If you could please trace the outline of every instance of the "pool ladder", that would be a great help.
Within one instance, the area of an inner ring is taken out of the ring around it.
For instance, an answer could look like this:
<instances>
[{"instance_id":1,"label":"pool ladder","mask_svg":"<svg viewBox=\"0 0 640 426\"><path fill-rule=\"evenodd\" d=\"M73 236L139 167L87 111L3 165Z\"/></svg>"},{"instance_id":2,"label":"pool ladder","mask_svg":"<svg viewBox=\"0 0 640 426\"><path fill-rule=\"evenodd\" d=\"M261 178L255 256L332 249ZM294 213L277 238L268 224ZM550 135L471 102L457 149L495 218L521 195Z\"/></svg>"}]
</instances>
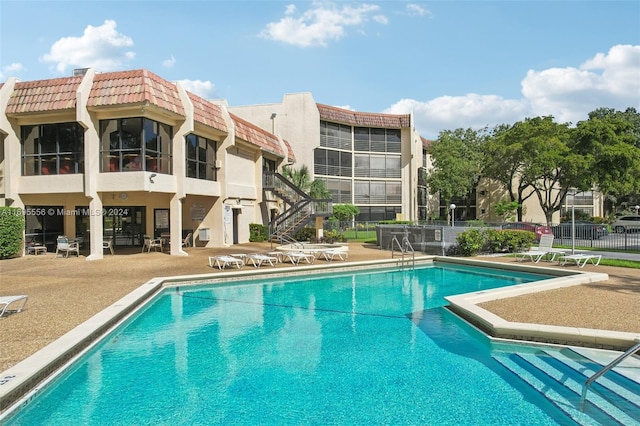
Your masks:
<instances>
[{"instance_id":1,"label":"pool ladder","mask_svg":"<svg viewBox=\"0 0 640 426\"><path fill-rule=\"evenodd\" d=\"M640 340L639 342L615 359L608 364L600 370L587 379L587 380L583 386L580 407L581 411L584 411L584 406L588 390L590 385L601 376L610 370L617 365L623 360L640 350Z\"/></svg>"},{"instance_id":2,"label":"pool ladder","mask_svg":"<svg viewBox=\"0 0 640 426\"><path fill-rule=\"evenodd\" d=\"M391 242L392 259L395 257L395 250L396 246L401 255L401 262L400 260L399 265L403 270L407 262L411 261L411 268L415 267L415 252L408 238L408 233L405 228L402 239L402 243L398 240L397 235L394 236ZM411 258L405 260L405 256L409 256L410 254Z\"/></svg>"}]
</instances>

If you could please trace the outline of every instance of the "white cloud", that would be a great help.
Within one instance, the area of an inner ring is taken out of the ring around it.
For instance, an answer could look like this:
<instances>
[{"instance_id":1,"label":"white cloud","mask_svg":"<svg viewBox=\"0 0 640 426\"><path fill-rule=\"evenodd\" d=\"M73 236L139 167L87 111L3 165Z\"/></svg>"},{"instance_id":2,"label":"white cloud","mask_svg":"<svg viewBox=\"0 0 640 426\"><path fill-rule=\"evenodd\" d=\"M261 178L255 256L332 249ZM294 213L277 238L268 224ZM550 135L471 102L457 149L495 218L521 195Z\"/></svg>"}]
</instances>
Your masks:
<instances>
[{"instance_id":1,"label":"white cloud","mask_svg":"<svg viewBox=\"0 0 640 426\"><path fill-rule=\"evenodd\" d=\"M12 63L9 65L3 66L0 72L0 81L4 81L6 77L16 76L17 75L28 70L20 63Z\"/></svg>"},{"instance_id":2,"label":"white cloud","mask_svg":"<svg viewBox=\"0 0 640 426\"><path fill-rule=\"evenodd\" d=\"M112 20L105 20L101 26L95 27L88 24L81 37L64 37L54 43L51 47L50 52L41 57L41 61L54 63L57 71L63 74L68 68L77 67L92 67L102 71L108 71L118 69L135 57L135 52L128 50L134 44L131 38L116 31L116 22Z\"/></svg>"},{"instance_id":3,"label":"white cloud","mask_svg":"<svg viewBox=\"0 0 640 426\"><path fill-rule=\"evenodd\" d=\"M178 81L184 88L184 89L205 99L211 99L215 93L215 85L209 81L193 80L184 79Z\"/></svg>"},{"instance_id":4,"label":"white cloud","mask_svg":"<svg viewBox=\"0 0 640 426\"><path fill-rule=\"evenodd\" d=\"M173 55L172 54L170 58L163 61L162 64L163 67L170 68L174 66L176 61Z\"/></svg>"},{"instance_id":5,"label":"white cloud","mask_svg":"<svg viewBox=\"0 0 640 426\"><path fill-rule=\"evenodd\" d=\"M413 112L417 130L423 136L429 138L436 138L439 132L443 130L451 130L459 128L470 128L477 129L502 123L513 123L529 115L528 103L524 100L511 100L493 95L468 94L463 96L442 96L426 102L422 102L411 99L403 99L397 102L383 112L393 114L404 114Z\"/></svg>"},{"instance_id":6,"label":"white cloud","mask_svg":"<svg viewBox=\"0 0 640 426\"><path fill-rule=\"evenodd\" d=\"M339 6L334 3L324 2L313 2L311 8L297 17L297 8L291 4L286 7L285 16L277 22L268 23L266 28L258 35L264 38L274 40L301 47L324 46L331 40L338 40L345 36L347 27L360 27L368 20L370 16L379 10L379 6L367 4L362 4L355 6L343 5ZM377 14L370 19L378 23L386 23L386 17Z\"/></svg>"},{"instance_id":7,"label":"white cloud","mask_svg":"<svg viewBox=\"0 0 640 426\"><path fill-rule=\"evenodd\" d=\"M552 115L560 122L574 122L585 119L588 113L600 107L623 109L640 106L640 46L616 45L611 48L607 54L599 53L578 67L554 68L540 71L530 70L522 82L522 93L531 103L535 115Z\"/></svg>"},{"instance_id":8,"label":"white cloud","mask_svg":"<svg viewBox=\"0 0 640 426\"><path fill-rule=\"evenodd\" d=\"M3 72L8 73L18 73L23 72L27 70L21 63L12 63L12 64L5 66L2 68Z\"/></svg>"},{"instance_id":9,"label":"white cloud","mask_svg":"<svg viewBox=\"0 0 640 426\"><path fill-rule=\"evenodd\" d=\"M588 118L588 113L602 107L624 110L629 107L640 109L640 46L618 45L612 47L607 54L599 53L578 67L554 68L539 71L529 70L522 81L522 99L507 99L493 95L468 94L461 96L445 96L426 101L402 99L383 112L390 113L406 113L413 112L417 129L424 137L436 138L440 131L461 128L470 128L479 129L487 126L492 127L499 124L512 124L527 117L552 115L556 122L570 122L574 124Z\"/></svg>"},{"instance_id":10,"label":"white cloud","mask_svg":"<svg viewBox=\"0 0 640 426\"><path fill-rule=\"evenodd\" d=\"M417 4L407 4L406 7L407 13L411 16L424 16L425 14L429 14L430 16L430 12L421 6Z\"/></svg>"},{"instance_id":11,"label":"white cloud","mask_svg":"<svg viewBox=\"0 0 640 426\"><path fill-rule=\"evenodd\" d=\"M353 111L355 112L356 110L350 106L349 105L341 106L336 106L338 105L334 106L334 107L347 110Z\"/></svg>"}]
</instances>

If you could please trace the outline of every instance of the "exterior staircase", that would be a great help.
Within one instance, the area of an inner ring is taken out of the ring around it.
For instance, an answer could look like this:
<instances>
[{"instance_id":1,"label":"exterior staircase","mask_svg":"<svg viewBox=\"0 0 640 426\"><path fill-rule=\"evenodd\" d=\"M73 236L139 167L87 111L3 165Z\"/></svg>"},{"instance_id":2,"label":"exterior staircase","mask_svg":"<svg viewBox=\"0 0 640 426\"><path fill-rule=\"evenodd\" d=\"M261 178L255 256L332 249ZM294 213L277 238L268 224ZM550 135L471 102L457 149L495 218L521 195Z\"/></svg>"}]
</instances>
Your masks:
<instances>
[{"instance_id":1,"label":"exterior staircase","mask_svg":"<svg viewBox=\"0 0 640 426\"><path fill-rule=\"evenodd\" d=\"M291 240L294 234L317 217L330 217L332 213L332 199L313 199L307 194L282 175L276 172L265 172L263 176L263 189L266 191L271 191L274 195L283 200L286 207L284 211L269 222L270 238L273 241L284 241Z\"/></svg>"},{"instance_id":2,"label":"exterior staircase","mask_svg":"<svg viewBox=\"0 0 640 426\"><path fill-rule=\"evenodd\" d=\"M548 400L556 408L578 425L640 425L640 383L637 376L633 378L623 375L619 369L610 371L601 377L591 386L583 407L581 407L581 394L586 380L602 368L603 364L595 361L587 355L579 353L569 348L556 351L537 350L519 353L493 353L493 358L505 371L510 380L520 381L536 393Z\"/></svg>"}]
</instances>

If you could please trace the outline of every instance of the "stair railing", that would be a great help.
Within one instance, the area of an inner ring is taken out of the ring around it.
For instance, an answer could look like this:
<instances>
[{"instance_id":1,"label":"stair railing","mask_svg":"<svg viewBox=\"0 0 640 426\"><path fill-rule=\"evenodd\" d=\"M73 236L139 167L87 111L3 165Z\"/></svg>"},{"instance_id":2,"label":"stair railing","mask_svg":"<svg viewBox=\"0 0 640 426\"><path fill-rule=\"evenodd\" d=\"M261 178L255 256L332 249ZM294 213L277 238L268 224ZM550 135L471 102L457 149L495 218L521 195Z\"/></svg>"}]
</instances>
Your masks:
<instances>
[{"instance_id":1,"label":"stair railing","mask_svg":"<svg viewBox=\"0 0 640 426\"><path fill-rule=\"evenodd\" d=\"M600 370L587 379L583 386L581 398L580 407L581 411L584 411L584 406L589 386L602 375L609 371L617 365L622 361L636 352L640 349L640 342L636 344Z\"/></svg>"}]
</instances>

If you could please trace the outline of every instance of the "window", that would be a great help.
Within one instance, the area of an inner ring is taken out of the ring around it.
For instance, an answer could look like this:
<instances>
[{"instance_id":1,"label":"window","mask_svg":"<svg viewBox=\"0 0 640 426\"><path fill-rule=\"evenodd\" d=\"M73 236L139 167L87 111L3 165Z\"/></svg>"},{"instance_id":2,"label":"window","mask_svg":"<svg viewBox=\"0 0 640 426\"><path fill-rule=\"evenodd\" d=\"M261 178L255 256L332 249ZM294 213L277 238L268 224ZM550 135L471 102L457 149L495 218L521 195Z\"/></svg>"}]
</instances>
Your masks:
<instances>
[{"instance_id":1,"label":"window","mask_svg":"<svg viewBox=\"0 0 640 426\"><path fill-rule=\"evenodd\" d=\"M352 154L348 152L331 150L320 148L316 148L314 151L314 174L321 175L351 177L352 171Z\"/></svg>"},{"instance_id":2,"label":"window","mask_svg":"<svg viewBox=\"0 0 640 426\"><path fill-rule=\"evenodd\" d=\"M217 169L215 168L216 152L216 141L201 137L194 134L190 134L185 137L186 145L186 176L192 178L216 181L217 175Z\"/></svg>"},{"instance_id":3,"label":"window","mask_svg":"<svg viewBox=\"0 0 640 426\"><path fill-rule=\"evenodd\" d=\"M374 152L401 153L401 131L398 129L384 129L376 128L354 127L354 151Z\"/></svg>"},{"instance_id":4,"label":"window","mask_svg":"<svg viewBox=\"0 0 640 426\"><path fill-rule=\"evenodd\" d=\"M76 122L26 126L21 126L22 162L22 176L42 175L83 173L84 159L84 129Z\"/></svg>"},{"instance_id":5,"label":"window","mask_svg":"<svg viewBox=\"0 0 640 426\"><path fill-rule=\"evenodd\" d=\"M355 158L354 177L361 177L386 178L401 178L401 161L400 156L396 155L370 154L355 154Z\"/></svg>"},{"instance_id":6,"label":"window","mask_svg":"<svg viewBox=\"0 0 640 426\"><path fill-rule=\"evenodd\" d=\"M351 131L351 127L345 125L323 121L320 121L320 146L329 148L347 150L351 150L351 145L352 138Z\"/></svg>"},{"instance_id":7,"label":"window","mask_svg":"<svg viewBox=\"0 0 640 426\"><path fill-rule=\"evenodd\" d=\"M332 201L335 203L352 203L351 192L351 180L335 179L323 179L327 188L331 195Z\"/></svg>"},{"instance_id":8,"label":"window","mask_svg":"<svg viewBox=\"0 0 640 426\"><path fill-rule=\"evenodd\" d=\"M276 172L277 170L277 164L275 160L268 159L264 157L263 158L263 172Z\"/></svg>"},{"instance_id":9,"label":"window","mask_svg":"<svg viewBox=\"0 0 640 426\"><path fill-rule=\"evenodd\" d=\"M402 213L402 210L400 206L370 206L372 207L364 206L362 207L358 206L360 213L356 217L356 221L375 221L375 222L383 220L395 220L397 217L397 215Z\"/></svg>"},{"instance_id":10,"label":"window","mask_svg":"<svg viewBox=\"0 0 640 426\"><path fill-rule=\"evenodd\" d=\"M48 250L55 250L56 244L56 240L59 235L64 235L64 223L63 206L46 206L26 205L24 210L31 213L25 216L25 241L28 243L38 243L46 246Z\"/></svg>"},{"instance_id":11,"label":"window","mask_svg":"<svg viewBox=\"0 0 640 426\"><path fill-rule=\"evenodd\" d=\"M402 187L401 182L389 181L370 181L356 180L354 183L354 200L355 204L401 204L402 200Z\"/></svg>"},{"instance_id":12,"label":"window","mask_svg":"<svg viewBox=\"0 0 640 426\"><path fill-rule=\"evenodd\" d=\"M101 154L102 172L149 171L171 174L172 138L172 127L146 118L135 117L129 118L106 120L100 121Z\"/></svg>"}]
</instances>

